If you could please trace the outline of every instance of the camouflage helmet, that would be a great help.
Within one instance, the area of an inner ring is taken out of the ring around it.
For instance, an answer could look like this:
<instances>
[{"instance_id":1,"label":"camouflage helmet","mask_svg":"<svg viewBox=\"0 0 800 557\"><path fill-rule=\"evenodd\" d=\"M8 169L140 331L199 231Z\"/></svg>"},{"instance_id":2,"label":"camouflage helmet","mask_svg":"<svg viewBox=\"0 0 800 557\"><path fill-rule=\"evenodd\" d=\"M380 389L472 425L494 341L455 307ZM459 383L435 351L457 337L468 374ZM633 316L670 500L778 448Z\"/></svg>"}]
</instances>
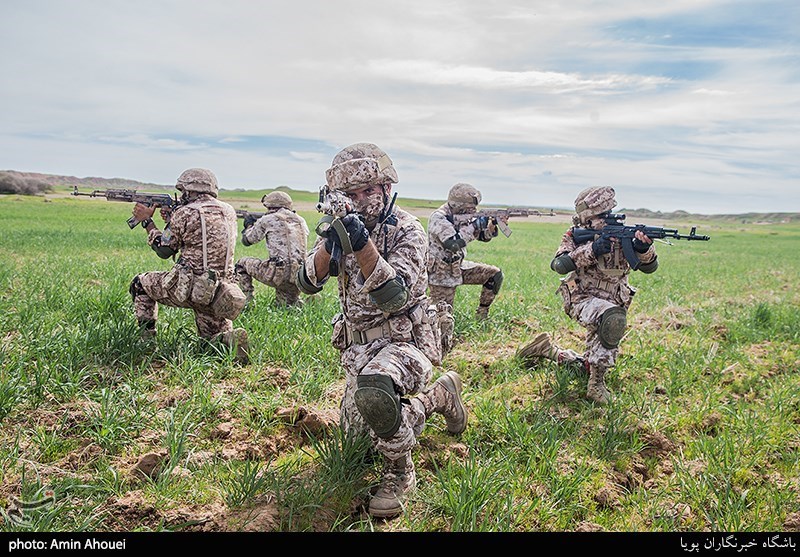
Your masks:
<instances>
[{"instance_id":1,"label":"camouflage helmet","mask_svg":"<svg viewBox=\"0 0 800 557\"><path fill-rule=\"evenodd\" d=\"M593 216L601 214L612 209L616 206L615 191L612 187L605 186L599 187L590 187L585 189L579 193L575 200L575 210L580 221L584 222Z\"/></svg>"},{"instance_id":2,"label":"camouflage helmet","mask_svg":"<svg viewBox=\"0 0 800 557\"><path fill-rule=\"evenodd\" d=\"M391 160L385 152L377 146L371 143L356 143L341 150L334 158L331 166L326 172L326 180L329 187L333 190L345 192L361 188L370 185L384 185L398 182L398 177Z\"/></svg>"},{"instance_id":3,"label":"camouflage helmet","mask_svg":"<svg viewBox=\"0 0 800 557\"><path fill-rule=\"evenodd\" d=\"M200 193L206 193L216 197L218 193L218 186L217 179L213 172L209 170L201 168L192 168L183 172L179 177L177 181L176 187L179 191L183 191Z\"/></svg>"},{"instance_id":4,"label":"camouflage helmet","mask_svg":"<svg viewBox=\"0 0 800 557\"><path fill-rule=\"evenodd\" d=\"M451 187L449 191L447 201L453 211L457 213L470 212L476 209L482 198L481 193L472 185L465 183L457 183Z\"/></svg>"},{"instance_id":5,"label":"camouflage helmet","mask_svg":"<svg viewBox=\"0 0 800 557\"><path fill-rule=\"evenodd\" d=\"M280 191L274 191L263 196L261 201L264 206L269 209L276 208L281 208L292 209L292 199L287 193Z\"/></svg>"}]
</instances>

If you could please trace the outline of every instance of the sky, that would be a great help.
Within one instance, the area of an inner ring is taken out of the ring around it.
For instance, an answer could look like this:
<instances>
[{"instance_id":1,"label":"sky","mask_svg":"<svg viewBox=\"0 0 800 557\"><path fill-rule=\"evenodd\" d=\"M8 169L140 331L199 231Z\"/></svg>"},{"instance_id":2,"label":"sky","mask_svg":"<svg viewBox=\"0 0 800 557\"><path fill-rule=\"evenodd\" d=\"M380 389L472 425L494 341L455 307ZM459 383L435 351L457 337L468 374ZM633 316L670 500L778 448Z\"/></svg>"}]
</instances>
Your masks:
<instances>
[{"instance_id":1,"label":"sky","mask_svg":"<svg viewBox=\"0 0 800 557\"><path fill-rule=\"evenodd\" d=\"M800 212L800 3L796 0L508 0L404 0L398 3L355 0L160 0L0 0L0 170L126 179L172 185L183 170L194 166L214 170L222 188L266 189L281 186L316 192L338 150L357 142L375 143L390 155L400 179L394 187L401 197L444 199L453 183L467 182L481 190L484 203L569 208L580 191L589 186L614 186L619 207L702 213Z\"/></svg>"}]
</instances>

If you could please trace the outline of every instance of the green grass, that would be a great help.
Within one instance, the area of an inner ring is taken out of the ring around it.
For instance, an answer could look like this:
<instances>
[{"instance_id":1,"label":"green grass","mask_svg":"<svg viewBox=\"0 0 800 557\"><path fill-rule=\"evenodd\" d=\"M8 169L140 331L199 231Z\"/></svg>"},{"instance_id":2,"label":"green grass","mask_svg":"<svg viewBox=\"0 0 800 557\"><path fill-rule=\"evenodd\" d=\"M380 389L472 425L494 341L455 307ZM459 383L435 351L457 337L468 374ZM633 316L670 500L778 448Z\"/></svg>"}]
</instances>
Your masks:
<instances>
[{"instance_id":1,"label":"green grass","mask_svg":"<svg viewBox=\"0 0 800 557\"><path fill-rule=\"evenodd\" d=\"M381 463L362 441L342 435L336 426L343 378L337 352L330 346L330 321L339 306L332 284L298 310L272 308L273 291L257 282L255 303L236 320L250 335L252 363L243 367L197 340L191 311L161 307L156 345L138 340L127 286L137 272L170 268L147 248L143 231L126 227L130 205L85 199L0 196L0 529L23 529L7 515L13 501L54 493L54 503L25 517L36 530L125 530L266 529L288 531L570 531L589 525L611 531L783 531L800 506L800 293L799 224L755 225L720 220L701 223L699 233L711 235L711 241L657 244L660 266L655 275L631 274L631 282L638 290L629 314L630 328L608 382L614 396L610 405L600 408L585 399L586 375L545 362L527 370L513 353L538 331L549 331L563 346L582 351L583 330L564 314L549 263L567 225L512 220L513 236L469 245L469 258L502 267L506 281L486 323L472 320L481 287L459 287L455 309L458 344L435 375L451 369L461 373L471 419L460 439L448 435L441 415L431 418L414 452L419 486L403 516L388 522L371 520L364 510L370 486L378 482ZM165 456L153 480L142 481L129 474L139 457L154 450ZM311 431L287 416L328 416L329 427ZM225 192L221 196L258 206L262 192ZM238 245L236 255L265 256L264 245ZM313 192L292 192L298 201L315 201ZM301 211L313 230L318 214ZM686 231L692 223L663 223ZM438 201L416 205L434 209Z\"/></svg>"}]
</instances>

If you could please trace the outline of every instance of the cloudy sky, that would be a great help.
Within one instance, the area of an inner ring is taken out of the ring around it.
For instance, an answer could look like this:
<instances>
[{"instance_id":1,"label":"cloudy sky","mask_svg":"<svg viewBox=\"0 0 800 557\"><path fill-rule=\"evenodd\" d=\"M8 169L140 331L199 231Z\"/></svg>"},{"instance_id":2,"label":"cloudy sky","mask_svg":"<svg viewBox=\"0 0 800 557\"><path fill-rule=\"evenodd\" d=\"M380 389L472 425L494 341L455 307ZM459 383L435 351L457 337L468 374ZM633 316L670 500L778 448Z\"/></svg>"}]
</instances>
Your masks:
<instances>
[{"instance_id":1,"label":"cloudy sky","mask_svg":"<svg viewBox=\"0 0 800 557\"><path fill-rule=\"evenodd\" d=\"M442 199L455 182L470 182L482 191L485 203L569 207L580 190L591 185L614 185L620 207L701 212L800 211L800 3L796 0L506 0L401 1L321 0L163 0L0 0L0 169L80 176L119 177L170 185L186 167L205 167L214 170L224 188L273 188L281 185L316 191L335 152L354 142L375 142L392 157L401 180L395 189L403 196Z\"/></svg>"}]
</instances>

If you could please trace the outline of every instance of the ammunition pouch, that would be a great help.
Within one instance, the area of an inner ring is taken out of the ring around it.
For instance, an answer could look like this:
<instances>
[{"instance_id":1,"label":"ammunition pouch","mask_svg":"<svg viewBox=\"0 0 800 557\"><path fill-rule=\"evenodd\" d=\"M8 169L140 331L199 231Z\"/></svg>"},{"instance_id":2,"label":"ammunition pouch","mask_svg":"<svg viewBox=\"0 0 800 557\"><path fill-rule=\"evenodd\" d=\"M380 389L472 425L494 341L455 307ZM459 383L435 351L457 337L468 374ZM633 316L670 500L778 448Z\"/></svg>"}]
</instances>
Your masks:
<instances>
[{"instance_id":1,"label":"ammunition pouch","mask_svg":"<svg viewBox=\"0 0 800 557\"><path fill-rule=\"evenodd\" d=\"M215 271L209 269L204 275L197 275L193 277L190 300L193 304L202 305L209 305L213 300L219 285Z\"/></svg>"},{"instance_id":2,"label":"ammunition pouch","mask_svg":"<svg viewBox=\"0 0 800 557\"><path fill-rule=\"evenodd\" d=\"M246 296L236 282L228 281L221 281L210 304L211 309L215 317L232 320L234 320L239 316L247 301Z\"/></svg>"},{"instance_id":3,"label":"ammunition pouch","mask_svg":"<svg viewBox=\"0 0 800 557\"><path fill-rule=\"evenodd\" d=\"M395 391L394 383L390 377L385 375L358 375L357 380L357 388L354 394L354 402L364 420L379 438L391 438L398 430L401 424L401 404L399 395Z\"/></svg>"}]
</instances>

